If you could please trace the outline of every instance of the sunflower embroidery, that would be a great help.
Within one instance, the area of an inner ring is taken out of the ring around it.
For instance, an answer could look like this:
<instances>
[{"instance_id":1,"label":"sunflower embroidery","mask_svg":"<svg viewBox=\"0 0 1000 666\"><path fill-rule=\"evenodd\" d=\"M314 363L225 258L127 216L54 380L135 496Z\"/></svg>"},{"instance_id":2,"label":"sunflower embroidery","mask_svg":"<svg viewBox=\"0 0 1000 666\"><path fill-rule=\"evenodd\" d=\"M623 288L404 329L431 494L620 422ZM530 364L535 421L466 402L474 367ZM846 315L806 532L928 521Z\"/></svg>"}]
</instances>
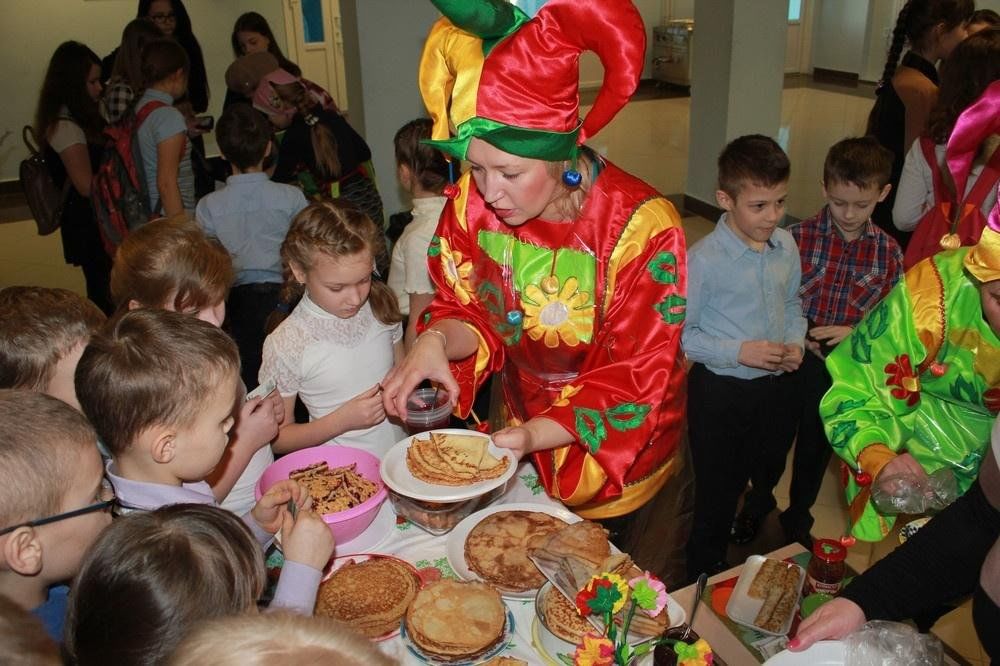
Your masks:
<instances>
[{"instance_id":1,"label":"sunflower embroidery","mask_svg":"<svg viewBox=\"0 0 1000 666\"><path fill-rule=\"evenodd\" d=\"M448 240L442 237L440 241L440 254L444 276L447 283L453 290L460 303L464 305L470 304L472 288L469 278L473 268L470 261L465 260L461 252L451 248Z\"/></svg>"},{"instance_id":2,"label":"sunflower embroidery","mask_svg":"<svg viewBox=\"0 0 1000 666\"><path fill-rule=\"evenodd\" d=\"M920 401L920 380L913 371L910 359L906 353L895 357L895 362L887 364L884 369L888 377L885 382L886 386L893 386L890 392L893 397L899 400L905 400L907 407L912 407Z\"/></svg>"},{"instance_id":3,"label":"sunflower embroidery","mask_svg":"<svg viewBox=\"0 0 1000 666\"><path fill-rule=\"evenodd\" d=\"M522 300L524 313L523 330L534 340L544 339L544 344L550 348L558 347L561 342L573 348L589 336L594 314L594 308L590 301L590 293L578 291L578 279L571 277L560 287L558 278L550 275L542 280L542 287L532 284L526 286Z\"/></svg>"}]
</instances>

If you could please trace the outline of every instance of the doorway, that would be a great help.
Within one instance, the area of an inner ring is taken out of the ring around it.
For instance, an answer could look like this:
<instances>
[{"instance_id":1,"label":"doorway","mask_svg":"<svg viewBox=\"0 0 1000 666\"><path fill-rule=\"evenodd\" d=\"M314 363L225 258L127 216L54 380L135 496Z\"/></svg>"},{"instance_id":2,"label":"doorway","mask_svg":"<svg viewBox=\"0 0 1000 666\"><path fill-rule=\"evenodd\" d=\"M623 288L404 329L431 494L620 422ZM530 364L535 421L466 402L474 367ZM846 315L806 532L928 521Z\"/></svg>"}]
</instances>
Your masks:
<instances>
[{"instance_id":1,"label":"doorway","mask_svg":"<svg viewBox=\"0 0 1000 666\"><path fill-rule=\"evenodd\" d=\"M334 98L341 112L346 114L349 108L343 56L343 41L339 0L284 0L283 7L288 48L288 57L299 65L303 77L325 88Z\"/></svg>"}]
</instances>

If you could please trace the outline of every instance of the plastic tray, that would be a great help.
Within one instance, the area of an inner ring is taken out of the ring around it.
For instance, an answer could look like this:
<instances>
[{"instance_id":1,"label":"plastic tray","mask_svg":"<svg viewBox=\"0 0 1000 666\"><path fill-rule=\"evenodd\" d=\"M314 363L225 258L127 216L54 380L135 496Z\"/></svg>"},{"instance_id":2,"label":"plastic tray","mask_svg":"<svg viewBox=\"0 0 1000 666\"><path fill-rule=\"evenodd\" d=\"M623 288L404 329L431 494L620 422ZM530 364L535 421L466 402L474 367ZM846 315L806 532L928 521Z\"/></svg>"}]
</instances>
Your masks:
<instances>
[{"instance_id":1,"label":"plastic tray","mask_svg":"<svg viewBox=\"0 0 1000 666\"><path fill-rule=\"evenodd\" d=\"M785 565L796 568L799 574L796 586L796 601L779 632L772 632L764 629L754 624L757 615L764 603L764 599L756 599L748 596L749 589L753 580L764 561L769 558L758 555L752 555L747 559L734 589L726 607L728 617L739 624L746 626L766 635L781 636L787 635L796 614L801 598L801 591L806 573L804 569L796 564L782 561Z\"/></svg>"}]
</instances>

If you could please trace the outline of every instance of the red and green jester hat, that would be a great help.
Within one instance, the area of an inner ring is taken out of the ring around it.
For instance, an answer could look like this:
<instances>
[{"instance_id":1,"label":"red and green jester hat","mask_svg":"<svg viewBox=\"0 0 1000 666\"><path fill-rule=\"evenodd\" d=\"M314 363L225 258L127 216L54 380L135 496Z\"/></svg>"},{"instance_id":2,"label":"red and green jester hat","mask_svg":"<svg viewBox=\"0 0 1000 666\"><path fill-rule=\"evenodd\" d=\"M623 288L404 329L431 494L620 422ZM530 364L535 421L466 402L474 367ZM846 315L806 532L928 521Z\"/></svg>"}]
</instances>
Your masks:
<instances>
[{"instance_id":1,"label":"red and green jester hat","mask_svg":"<svg viewBox=\"0 0 1000 666\"><path fill-rule=\"evenodd\" d=\"M429 252L429 269L438 291L418 327L444 319L464 320L480 341L476 353L451 365L461 390L456 412L467 416L477 389L491 373L501 376L505 423L513 425L534 417L550 418L574 435L574 443L532 455L544 490L587 518L607 518L626 514L645 504L676 471L684 407L684 370L680 341L686 302L685 246L679 217L672 205L648 185L598 157L578 161L580 146L610 121L635 92L644 63L645 27L631 0L548 0L533 18L502 0L431 0L444 13L428 36L419 70L420 89L435 124L431 143L457 160L465 159L470 141L476 137L512 155L551 162L567 186L587 189L580 214L572 220L550 221L537 218L517 226L506 225L486 203L468 173L452 188ZM604 64L604 81L593 105L581 122L578 89L580 53L594 50Z\"/></svg>"}]
</instances>

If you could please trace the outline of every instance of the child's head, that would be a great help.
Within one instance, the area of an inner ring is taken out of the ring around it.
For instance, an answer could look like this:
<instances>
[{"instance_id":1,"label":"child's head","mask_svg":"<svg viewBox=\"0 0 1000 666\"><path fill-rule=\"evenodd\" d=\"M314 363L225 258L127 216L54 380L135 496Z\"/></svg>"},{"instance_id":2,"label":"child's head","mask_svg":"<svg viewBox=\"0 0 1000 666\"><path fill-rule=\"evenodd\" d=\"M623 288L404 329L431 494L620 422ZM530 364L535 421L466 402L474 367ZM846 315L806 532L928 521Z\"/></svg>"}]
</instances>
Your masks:
<instances>
[{"instance_id":1,"label":"child's head","mask_svg":"<svg viewBox=\"0 0 1000 666\"><path fill-rule=\"evenodd\" d=\"M63 664L58 646L49 636L40 620L9 597L0 595L0 634L3 638L0 642L0 662L9 666L59 666Z\"/></svg>"},{"instance_id":2,"label":"child's head","mask_svg":"<svg viewBox=\"0 0 1000 666\"><path fill-rule=\"evenodd\" d=\"M66 649L79 664L163 664L191 628L210 618L254 612L266 578L260 548L248 527L232 513L214 506L182 504L164 507L151 512L135 512L117 519L100 537L86 556L70 595L67 622Z\"/></svg>"},{"instance_id":3,"label":"child's head","mask_svg":"<svg viewBox=\"0 0 1000 666\"><path fill-rule=\"evenodd\" d=\"M159 220L154 224L146 225L129 234L118 248L111 274L110 285L112 299L120 310L143 308L165 309L194 315L220 327L225 317L225 300L234 278L234 271L231 257L218 241L209 237L193 222L182 220Z\"/></svg>"},{"instance_id":4,"label":"child's head","mask_svg":"<svg viewBox=\"0 0 1000 666\"><path fill-rule=\"evenodd\" d=\"M788 181L790 174L790 165L787 155L773 139L762 135L746 135L733 140L724 149L718 159L718 173L719 189L716 193L717 202L726 212L731 228L746 242L755 244L767 242L783 216Z\"/></svg>"},{"instance_id":5,"label":"child's head","mask_svg":"<svg viewBox=\"0 0 1000 666\"><path fill-rule=\"evenodd\" d=\"M126 313L93 338L84 352L77 369L76 384L80 391L82 407L114 459L127 458L136 466L160 470L181 481L199 481L205 479L225 452L239 381L239 357L234 341L218 327L190 316L170 311L138 309Z\"/></svg>"},{"instance_id":6,"label":"child's head","mask_svg":"<svg viewBox=\"0 0 1000 666\"><path fill-rule=\"evenodd\" d=\"M1000 27L1000 14L993 10L989 9L981 9L973 12L968 21L967 26L967 31L970 36L978 32L987 28Z\"/></svg>"},{"instance_id":7,"label":"child's head","mask_svg":"<svg viewBox=\"0 0 1000 666\"><path fill-rule=\"evenodd\" d=\"M396 662L378 650L371 641L359 635L346 626L331 619L319 616L304 616L286 610L272 613L236 615L217 619L206 623L193 630L177 650L170 662L171 666L199 666L203 664L218 666L265 666L276 663L292 663L302 666L325 666L329 664L344 666L388 666Z\"/></svg>"},{"instance_id":8,"label":"child's head","mask_svg":"<svg viewBox=\"0 0 1000 666\"><path fill-rule=\"evenodd\" d=\"M320 110L320 103L315 96L311 94L300 79L283 70L279 69L264 76L254 97L255 105L266 113L273 124L279 128L287 127L296 115L302 118L310 129L311 143L316 164L321 175L327 178L338 178L341 174L341 165L339 161L337 140L331 128L316 115ZM266 100L262 103L262 96Z\"/></svg>"},{"instance_id":9,"label":"child's head","mask_svg":"<svg viewBox=\"0 0 1000 666\"><path fill-rule=\"evenodd\" d=\"M304 290L313 302L328 313L346 319L353 317L370 298L374 314L383 324L401 321L397 298L384 283L372 279L376 257L384 253L385 242L381 229L354 205L334 200L313 203L301 211L293 220L280 250L286 279L282 299L288 304Z\"/></svg>"},{"instance_id":10,"label":"child's head","mask_svg":"<svg viewBox=\"0 0 1000 666\"><path fill-rule=\"evenodd\" d=\"M302 75L299 67L287 59L282 52L266 19L260 14L256 12L248 12L241 15L234 24L231 40L234 56L238 58L252 53L267 52L276 58L281 68L296 76Z\"/></svg>"},{"instance_id":11,"label":"child's head","mask_svg":"<svg viewBox=\"0 0 1000 666\"><path fill-rule=\"evenodd\" d=\"M428 193L440 195L449 178L448 162L440 151L422 142L431 138L432 122L429 118L420 118L411 121L398 130L394 138L395 157L399 179L404 188L412 194Z\"/></svg>"},{"instance_id":12,"label":"child's head","mask_svg":"<svg viewBox=\"0 0 1000 666\"><path fill-rule=\"evenodd\" d=\"M110 521L109 506L99 504L110 498L104 485L104 472L94 430L80 412L61 401L40 393L18 390L0 390L0 531L0 582L8 594L13 594L22 605L33 607L44 600L46 586L74 577L85 552ZM37 525L33 523L91 506L91 511ZM27 589L44 597L32 602ZM10 582L19 576L20 584Z\"/></svg>"},{"instance_id":13,"label":"child's head","mask_svg":"<svg viewBox=\"0 0 1000 666\"><path fill-rule=\"evenodd\" d=\"M887 84L892 78L905 45L922 52L934 59L943 59L948 57L953 49L965 38L967 23L974 11L974 0L908 0L898 14L889 51L881 80L881 84Z\"/></svg>"},{"instance_id":14,"label":"child's head","mask_svg":"<svg viewBox=\"0 0 1000 666\"><path fill-rule=\"evenodd\" d=\"M928 121L928 133L936 143L946 143L960 114L981 96L992 83L1000 78L1000 28L988 28L971 36L961 43L941 67L941 83L937 101Z\"/></svg>"},{"instance_id":15,"label":"child's head","mask_svg":"<svg viewBox=\"0 0 1000 666\"><path fill-rule=\"evenodd\" d=\"M123 79L131 86L137 88L141 87L143 81L142 68L142 50L145 45L162 37L162 33L149 18L137 18L129 22L123 30L121 43L113 65L112 76Z\"/></svg>"},{"instance_id":16,"label":"child's head","mask_svg":"<svg viewBox=\"0 0 1000 666\"><path fill-rule=\"evenodd\" d=\"M824 165L823 190L833 222L847 238L856 237L869 219L876 204L885 199L891 189L890 181L893 154L872 137L847 138L832 146L828 152Z\"/></svg>"},{"instance_id":17,"label":"child's head","mask_svg":"<svg viewBox=\"0 0 1000 666\"><path fill-rule=\"evenodd\" d=\"M149 42L141 50L141 70L144 87L168 87L171 94L176 99L182 96L186 90L190 64L189 58L184 48L176 40L163 38Z\"/></svg>"},{"instance_id":18,"label":"child's head","mask_svg":"<svg viewBox=\"0 0 1000 666\"><path fill-rule=\"evenodd\" d=\"M77 362L91 336L105 321L105 315L90 301L68 290L63 289L25 286L12 286L0 290L0 321L4 322L0 330L0 388L20 388L46 393L78 407L73 378Z\"/></svg>"},{"instance_id":19,"label":"child's head","mask_svg":"<svg viewBox=\"0 0 1000 666\"><path fill-rule=\"evenodd\" d=\"M252 169L260 170L271 145L271 126L263 115L248 104L233 104L224 111L215 129L216 140L223 155L235 168L238 172L246 172Z\"/></svg>"}]
</instances>

